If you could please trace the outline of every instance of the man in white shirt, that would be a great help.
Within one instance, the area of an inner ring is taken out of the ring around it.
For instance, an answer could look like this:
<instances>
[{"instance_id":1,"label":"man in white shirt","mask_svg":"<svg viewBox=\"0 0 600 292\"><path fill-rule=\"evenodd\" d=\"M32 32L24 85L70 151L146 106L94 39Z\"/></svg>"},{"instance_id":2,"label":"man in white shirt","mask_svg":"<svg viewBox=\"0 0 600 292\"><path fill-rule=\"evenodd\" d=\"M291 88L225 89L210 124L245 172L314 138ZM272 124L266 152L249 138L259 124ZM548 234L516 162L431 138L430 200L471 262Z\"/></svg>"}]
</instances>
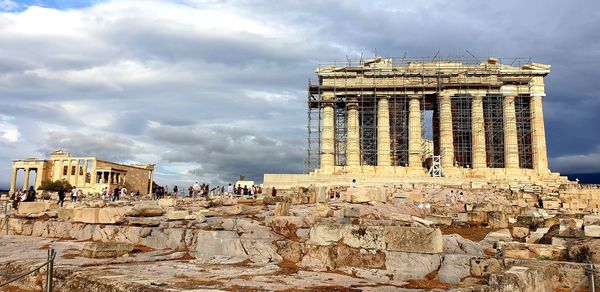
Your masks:
<instances>
[{"instance_id":1,"label":"man in white shirt","mask_svg":"<svg viewBox=\"0 0 600 292\"><path fill-rule=\"evenodd\" d=\"M196 198L198 194L201 189L200 184L199 186L198 182L195 182L192 188L193 190L193 198Z\"/></svg>"},{"instance_id":2,"label":"man in white shirt","mask_svg":"<svg viewBox=\"0 0 600 292\"><path fill-rule=\"evenodd\" d=\"M72 202L76 202L77 200L78 195L78 191L77 187L73 187L71 195Z\"/></svg>"},{"instance_id":3,"label":"man in white shirt","mask_svg":"<svg viewBox=\"0 0 600 292\"><path fill-rule=\"evenodd\" d=\"M121 198L122 198L127 195L127 191L129 191L123 186L120 192Z\"/></svg>"}]
</instances>

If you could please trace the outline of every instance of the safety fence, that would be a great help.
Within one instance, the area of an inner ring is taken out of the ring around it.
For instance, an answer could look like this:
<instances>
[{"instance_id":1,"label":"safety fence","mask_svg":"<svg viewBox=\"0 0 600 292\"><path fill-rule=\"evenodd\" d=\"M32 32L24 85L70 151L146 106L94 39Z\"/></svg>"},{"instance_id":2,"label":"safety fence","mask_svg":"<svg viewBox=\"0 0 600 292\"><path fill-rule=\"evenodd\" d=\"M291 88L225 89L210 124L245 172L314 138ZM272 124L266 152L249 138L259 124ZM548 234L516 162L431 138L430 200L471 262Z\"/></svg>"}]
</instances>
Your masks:
<instances>
[{"instance_id":1,"label":"safety fence","mask_svg":"<svg viewBox=\"0 0 600 292\"><path fill-rule=\"evenodd\" d=\"M0 283L0 288L1 288L19 280L35 272L36 272L45 267L47 267L46 272L46 279L45 292L49 292L53 291L53 274L54 260L56 256L54 249L50 248L48 251L48 257L45 262L38 265L32 269L28 271L19 274L13 275L7 275L11 277L11 279L5 282ZM7 276L6 274L2 276Z\"/></svg>"}]
</instances>

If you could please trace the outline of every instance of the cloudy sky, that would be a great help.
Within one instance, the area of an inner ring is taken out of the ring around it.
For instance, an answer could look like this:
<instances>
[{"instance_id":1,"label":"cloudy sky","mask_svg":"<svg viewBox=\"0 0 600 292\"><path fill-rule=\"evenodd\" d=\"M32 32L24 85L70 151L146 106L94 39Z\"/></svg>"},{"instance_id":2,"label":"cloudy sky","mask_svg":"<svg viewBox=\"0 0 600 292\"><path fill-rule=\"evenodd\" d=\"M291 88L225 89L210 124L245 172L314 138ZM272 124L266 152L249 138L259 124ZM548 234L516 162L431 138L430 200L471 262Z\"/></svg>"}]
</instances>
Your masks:
<instances>
[{"instance_id":1,"label":"cloudy sky","mask_svg":"<svg viewBox=\"0 0 600 292\"><path fill-rule=\"evenodd\" d=\"M47 157L50 150L62 148L76 155L87 155L118 162L149 162L158 164L156 177L159 183L187 185L194 180L194 169L200 180L215 183L231 181L241 174L261 182L263 173L298 173L303 171L306 142L306 85L319 63L373 55L396 56L461 55L467 50L478 56L532 57L535 62L552 64L552 73L546 78L545 118L551 169L565 173L600 172L600 1L245 1L144 1L88 1L0 0L0 189L9 185L11 159L30 157Z\"/></svg>"}]
</instances>

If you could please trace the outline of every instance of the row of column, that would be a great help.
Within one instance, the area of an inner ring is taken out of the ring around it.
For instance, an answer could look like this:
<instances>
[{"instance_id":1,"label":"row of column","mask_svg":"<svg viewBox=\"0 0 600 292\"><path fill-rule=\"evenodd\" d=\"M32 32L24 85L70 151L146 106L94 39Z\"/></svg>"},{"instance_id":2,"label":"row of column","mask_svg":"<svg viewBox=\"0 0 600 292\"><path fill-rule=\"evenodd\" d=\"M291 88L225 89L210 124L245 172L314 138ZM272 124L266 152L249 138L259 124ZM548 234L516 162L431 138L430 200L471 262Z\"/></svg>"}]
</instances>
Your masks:
<instances>
[{"instance_id":1,"label":"row of column","mask_svg":"<svg viewBox=\"0 0 600 292\"><path fill-rule=\"evenodd\" d=\"M81 159L68 159L64 160L53 160L53 168L54 180L64 178L64 167L67 166L66 180L70 182L77 186L82 187L86 184L86 177L87 173L90 173L90 181L97 181L95 170L94 172L96 160L92 159L83 159L83 168L81 176L80 174L80 170L82 166L80 163ZM91 160L92 164L91 169L88 169L88 165ZM75 169L75 174L72 175L74 167Z\"/></svg>"},{"instance_id":2,"label":"row of column","mask_svg":"<svg viewBox=\"0 0 600 292\"><path fill-rule=\"evenodd\" d=\"M543 119L542 98L545 94L532 93L530 101L532 134L533 168L544 172L548 169L545 132ZM516 94L506 94L503 99L503 111L505 168L519 168L519 159L515 104ZM471 117L472 121L472 168L487 168L485 131L483 109L483 94L473 94L472 99ZM420 103L421 95L409 95L408 142L408 161L409 167L418 168L422 167L421 147L422 143L421 124L421 107ZM442 157L442 168L453 168L454 157L451 94L443 92L439 96L440 113L440 153ZM333 94L323 93L324 106L322 121L323 125L321 136L321 169L326 172L333 170L335 164L334 153L334 123ZM378 137L377 144L377 166L391 166L389 103L387 96L377 96ZM351 98L348 102L347 152L346 158L347 166L351 167L360 166L361 162L360 143L360 132L358 108L358 102L356 98Z\"/></svg>"},{"instance_id":3,"label":"row of column","mask_svg":"<svg viewBox=\"0 0 600 292\"><path fill-rule=\"evenodd\" d=\"M120 185L125 183L125 180L126 174L119 173L108 171L98 171L97 174L98 178L94 181L97 183L103 183L118 184Z\"/></svg>"},{"instance_id":4,"label":"row of column","mask_svg":"<svg viewBox=\"0 0 600 292\"><path fill-rule=\"evenodd\" d=\"M15 168L17 167L13 168L12 173L10 185L10 191L11 193L15 191L18 172L19 169L23 169L24 171L24 176L22 190L27 190L29 187L29 178L31 170L37 171L36 172L36 181L34 185L35 188L41 184L41 177L40 172L37 167L35 168L28 168L30 167L23 168Z\"/></svg>"}]
</instances>

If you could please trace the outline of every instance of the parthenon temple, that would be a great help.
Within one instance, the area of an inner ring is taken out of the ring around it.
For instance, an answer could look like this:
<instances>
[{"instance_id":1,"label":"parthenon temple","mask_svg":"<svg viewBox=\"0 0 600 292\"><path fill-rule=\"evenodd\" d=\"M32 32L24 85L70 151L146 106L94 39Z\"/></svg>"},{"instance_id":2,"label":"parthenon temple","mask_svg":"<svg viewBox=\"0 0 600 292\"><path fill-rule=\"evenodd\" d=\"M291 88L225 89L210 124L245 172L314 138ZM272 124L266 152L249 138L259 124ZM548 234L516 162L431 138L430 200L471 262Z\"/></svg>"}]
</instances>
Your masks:
<instances>
[{"instance_id":1,"label":"parthenon temple","mask_svg":"<svg viewBox=\"0 0 600 292\"><path fill-rule=\"evenodd\" d=\"M534 63L529 59L504 59L492 58L482 61L475 58L417 59L377 57L373 59L321 66L316 70L318 83L308 82L308 141L306 165L308 175L265 175L265 183L271 185L299 184L320 178L332 181L353 179L388 181L400 178L427 178L438 177L439 181L451 179L455 181L494 180L505 182L521 181L530 182L565 182L566 178L550 171L548 165L542 101L545 96L544 79L550 72L550 65Z\"/></svg>"}]
</instances>

